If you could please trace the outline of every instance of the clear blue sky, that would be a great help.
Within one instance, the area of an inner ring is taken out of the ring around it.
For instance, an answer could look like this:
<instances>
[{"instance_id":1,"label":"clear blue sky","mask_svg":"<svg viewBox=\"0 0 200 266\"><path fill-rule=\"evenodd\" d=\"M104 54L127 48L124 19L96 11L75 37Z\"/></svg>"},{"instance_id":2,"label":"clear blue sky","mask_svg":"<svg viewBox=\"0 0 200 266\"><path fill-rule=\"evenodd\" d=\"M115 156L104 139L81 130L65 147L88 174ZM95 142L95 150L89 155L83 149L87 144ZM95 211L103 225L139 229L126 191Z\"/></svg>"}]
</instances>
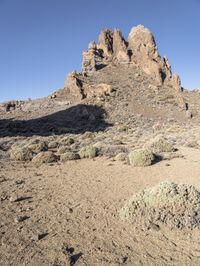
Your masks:
<instances>
[{"instance_id":1,"label":"clear blue sky","mask_svg":"<svg viewBox=\"0 0 200 266\"><path fill-rule=\"evenodd\" d=\"M200 0L170 0L166 1L156 0L75 0L0 0L0 101L19 98L17 99L35 98L48 95L55 90L62 87L64 83L65 76L73 70L80 70L82 58L82 51L87 48L88 42L92 40L97 40L100 30L105 27L112 29L116 27L120 28L126 38L132 26L139 24L143 24L152 30L156 39L159 50L162 56L167 55L173 68L173 71L179 73L181 77L183 86L189 88L200 87Z\"/></svg>"}]
</instances>

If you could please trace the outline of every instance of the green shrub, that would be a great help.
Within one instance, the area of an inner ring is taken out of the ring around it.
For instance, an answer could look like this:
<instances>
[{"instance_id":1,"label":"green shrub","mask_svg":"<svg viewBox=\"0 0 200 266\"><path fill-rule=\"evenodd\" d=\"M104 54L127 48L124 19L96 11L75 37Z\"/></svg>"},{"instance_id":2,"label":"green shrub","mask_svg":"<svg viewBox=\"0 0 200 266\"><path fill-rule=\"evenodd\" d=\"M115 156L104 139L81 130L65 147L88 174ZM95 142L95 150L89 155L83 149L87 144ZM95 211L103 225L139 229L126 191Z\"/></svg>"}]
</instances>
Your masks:
<instances>
[{"instance_id":1,"label":"green shrub","mask_svg":"<svg viewBox=\"0 0 200 266\"><path fill-rule=\"evenodd\" d=\"M84 158L93 158L97 156L97 148L96 148L92 146L88 146L81 148L81 150L79 152L80 157L81 159Z\"/></svg>"},{"instance_id":2,"label":"green shrub","mask_svg":"<svg viewBox=\"0 0 200 266\"><path fill-rule=\"evenodd\" d=\"M145 147L152 151L154 153L171 152L175 151L175 149L172 143L169 141L163 136L160 135L151 140L147 143L146 142Z\"/></svg>"},{"instance_id":3,"label":"green shrub","mask_svg":"<svg viewBox=\"0 0 200 266\"><path fill-rule=\"evenodd\" d=\"M40 153L39 152L48 150L48 146L47 146L46 142L36 139L37 140L34 140L26 144L25 147L26 147L32 152L36 154Z\"/></svg>"},{"instance_id":4,"label":"green shrub","mask_svg":"<svg viewBox=\"0 0 200 266\"><path fill-rule=\"evenodd\" d=\"M153 163L155 159L155 155L149 150L145 149L137 149L139 150L135 150L129 153L129 160L131 165L137 167L142 167L149 166Z\"/></svg>"},{"instance_id":5,"label":"green shrub","mask_svg":"<svg viewBox=\"0 0 200 266\"><path fill-rule=\"evenodd\" d=\"M137 226L151 228L152 224L157 226L166 225L173 229L174 228L178 229L187 228L191 229L196 227L200 228L200 220L197 218L200 212L200 192L194 187L190 185L184 184L177 184L168 180L165 180L155 186L145 189L134 194L130 199L126 201L124 207L120 211L120 216L123 220L127 220L133 223Z\"/></svg>"},{"instance_id":6,"label":"green shrub","mask_svg":"<svg viewBox=\"0 0 200 266\"><path fill-rule=\"evenodd\" d=\"M78 154L74 152L67 152L65 153L60 156L60 160L64 162L65 161L71 160L75 160L80 159L80 158L79 154Z\"/></svg>"},{"instance_id":7,"label":"green shrub","mask_svg":"<svg viewBox=\"0 0 200 266\"><path fill-rule=\"evenodd\" d=\"M86 138L93 139L95 135L93 132L87 131L83 134L83 139L88 139Z\"/></svg>"},{"instance_id":8,"label":"green shrub","mask_svg":"<svg viewBox=\"0 0 200 266\"><path fill-rule=\"evenodd\" d=\"M74 143L74 139L67 136L63 137L60 141L60 143L66 145L70 145Z\"/></svg>"},{"instance_id":9,"label":"green shrub","mask_svg":"<svg viewBox=\"0 0 200 266\"><path fill-rule=\"evenodd\" d=\"M115 160L118 161L126 161L127 157L127 154L123 152L120 152L122 153L118 153L115 157Z\"/></svg>"},{"instance_id":10,"label":"green shrub","mask_svg":"<svg viewBox=\"0 0 200 266\"><path fill-rule=\"evenodd\" d=\"M126 125L121 125L117 127L117 131L120 132L124 132L128 130L128 126Z\"/></svg>"},{"instance_id":11,"label":"green shrub","mask_svg":"<svg viewBox=\"0 0 200 266\"><path fill-rule=\"evenodd\" d=\"M30 161L32 159L33 155L33 153L27 148L29 147L23 146L13 146L10 151L10 157L12 160L19 161Z\"/></svg>"}]
</instances>

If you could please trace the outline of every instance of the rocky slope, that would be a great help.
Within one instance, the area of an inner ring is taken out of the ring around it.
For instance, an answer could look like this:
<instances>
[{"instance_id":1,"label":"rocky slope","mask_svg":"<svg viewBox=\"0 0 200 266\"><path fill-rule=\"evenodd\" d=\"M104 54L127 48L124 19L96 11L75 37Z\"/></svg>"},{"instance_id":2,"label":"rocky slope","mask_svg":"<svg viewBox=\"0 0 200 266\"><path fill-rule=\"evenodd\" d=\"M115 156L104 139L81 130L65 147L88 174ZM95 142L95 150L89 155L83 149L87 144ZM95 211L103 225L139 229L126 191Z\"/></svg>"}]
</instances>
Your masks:
<instances>
[{"instance_id":1,"label":"rocky slope","mask_svg":"<svg viewBox=\"0 0 200 266\"><path fill-rule=\"evenodd\" d=\"M143 26L139 25L131 30L127 42L123 37L120 31L116 28L113 32L106 28L100 33L98 45L94 42L89 43L88 50L83 53L82 73L78 73L75 71L69 74L67 78L63 89L53 94L51 98L65 98L69 99L73 102L77 102L83 101L87 103L102 102L105 108L110 105L118 110L125 110L126 114L130 115L130 113L146 115L153 118L156 113L165 118L170 118L170 115L180 118L189 117L192 115L188 110L189 106L184 97L183 90L179 76L171 73L171 67L167 58L162 58L158 51L155 40L151 32Z\"/></svg>"},{"instance_id":2,"label":"rocky slope","mask_svg":"<svg viewBox=\"0 0 200 266\"><path fill-rule=\"evenodd\" d=\"M118 29L112 31L108 29L104 29L100 34L98 43L92 42L88 44L88 50L83 52L82 72L78 73L74 71L68 75L63 88L46 98L32 101L11 101L0 105L0 113L2 118L19 120L30 119L45 116L78 104L93 105L99 105L108 115L111 122L122 122L136 115L156 121L168 121L170 120L183 122L192 117L199 117L199 110L196 96L197 92L190 92L183 90L179 76L172 73L170 64L167 57L162 58L159 54L153 34L148 29L141 25L132 28L127 41L126 41Z\"/></svg>"}]
</instances>

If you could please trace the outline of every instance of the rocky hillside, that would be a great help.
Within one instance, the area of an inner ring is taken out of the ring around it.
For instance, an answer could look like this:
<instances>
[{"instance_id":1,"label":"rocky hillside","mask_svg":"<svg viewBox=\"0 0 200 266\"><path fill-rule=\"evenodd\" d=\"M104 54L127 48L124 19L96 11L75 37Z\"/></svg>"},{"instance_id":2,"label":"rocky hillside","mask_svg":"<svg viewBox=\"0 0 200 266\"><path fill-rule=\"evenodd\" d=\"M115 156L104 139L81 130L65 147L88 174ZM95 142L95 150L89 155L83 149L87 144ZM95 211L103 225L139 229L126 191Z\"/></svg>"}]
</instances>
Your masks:
<instances>
[{"instance_id":1,"label":"rocky hillside","mask_svg":"<svg viewBox=\"0 0 200 266\"><path fill-rule=\"evenodd\" d=\"M74 71L67 76L65 83L64 88L54 93L50 98L59 100L66 99L73 103L97 104L103 106L112 122L121 122L129 120L131 121L131 117L138 115L148 119L159 121L185 121L194 116L198 115L195 97L189 96L192 94L184 90L181 85L181 81L178 75L172 73L170 64L167 57L162 58L159 53L154 37L150 30L141 25L132 28L127 40L124 39L121 32L116 28L113 33L110 29L105 29L100 33L98 43L90 42L88 46L88 50L83 52L82 73Z\"/></svg>"},{"instance_id":2,"label":"rocky hillside","mask_svg":"<svg viewBox=\"0 0 200 266\"><path fill-rule=\"evenodd\" d=\"M67 127L71 133L83 130L79 128L74 130L75 124L85 128L86 123L87 129L95 131L95 127L99 127L99 121L103 119L109 124L118 124L125 123L131 126L136 120L150 123L151 125L158 122L165 123L190 123L199 118L200 111L198 106L200 99L198 91L194 92L190 92L183 89L181 85L181 81L178 75L172 73L170 64L167 57L162 58L158 51L154 37L150 30L141 25L133 27L126 41L118 29L113 30L105 29L100 32L98 43L90 42L88 46L88 50L83 52L82 71L79 73L74 71L67 76L63 88L57 91L48 97L36 100L22 101L11 101L0 105L0 111L1 119L0 127L2 132L12 131L13 126L18 131L24 130L27 131L31 128L33 134L41 129L44 136L45 130L57 133L63 127ZM28 119L28 123L22 122ZM12 120L16 121L14 124Z\"/></svg>"}]
</instances>

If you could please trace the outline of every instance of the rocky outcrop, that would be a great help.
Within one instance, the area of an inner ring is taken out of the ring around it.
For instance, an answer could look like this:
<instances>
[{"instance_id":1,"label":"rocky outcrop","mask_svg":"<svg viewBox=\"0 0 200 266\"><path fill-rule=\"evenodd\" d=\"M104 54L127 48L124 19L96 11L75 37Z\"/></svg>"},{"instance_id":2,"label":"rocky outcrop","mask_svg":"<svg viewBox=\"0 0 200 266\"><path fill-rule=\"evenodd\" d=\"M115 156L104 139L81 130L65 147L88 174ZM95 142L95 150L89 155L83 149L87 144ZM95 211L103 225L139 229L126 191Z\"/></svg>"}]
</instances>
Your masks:
<instances>
[{"instance_id":1,"label":"rocky outcrop","mask_svg":"<svg viewBox=\"0 0 200 266\"><path fill-rule=\"evenodd\" d=\"M171 82L174 89L178 92L182 92L181 81L179 75L175 74L172 76L172 81Z\"/></svg>"},{"instance_id":2,"label":"rocky outcrop","mask_svg":"<svg viewBox=\"0 0 200 266\"><path fill-rule=\"evenodd\" d=\"M131 59L132 63L133 62L140 67L148 74L152 76L158 83L162 84L165 80L169 80L171 77L171 68L167 58L162 59L158 51L154 37L150 30L141 25L138 26L133 28L132 29L128 37L128 47L132 54Z\"/></svg>"},{"instance_id":3,"label":"rocky outcrop","mask_svg":"<svg viewBox=\"0 0 200 266\"><path fill-rule=\"evenodd\" d=\"M118 28L113 31L104 28L99 35L98 43L90 42L87 50L83 52L82 73L73 72L69 74L65 82L64 91L68 92L71 96L77 100L81 100L85 98L103 98L110 95L113 89L113 85L106 84L107 81L101 80L100 76L107 76L105 68L109 66L108 70L117 68L120 72L123 68L127 69L127 74L129 71L129 79L130 77L130 69L133 69L132 77L137 77L134 71L138 71L138 75L149 76L153 85L158 92L161 88L168 88L170 89L177 106L178 104L179 109L184 110L188 109L187 105L184 100L182 93L181 81L178 75L172 73L171 66L167 57L163 57L159 54L155 39L151 31L142 25L137 26L132 28L128 36L127 42ZM104 68L103 72L95 74L95 73ZM110 84L116 84L113 80ZM54 94L51 99L56 97Z\"/></svg>"},{"instance_id":4,"label":"rocky outcrop","mask_svg":"<svg viewBox=\"0 0 200 266\"><path fill-rule=\"evenodd\" d=\"M113 39L113 52L114 60L115 60L119 63L128 63L130 62L130 58L128 54L127 45L127 44L123 37L121 32L117 29L114 30Z\"/></svg>"},{"instance_id":5,"label":"rocky outcrop","mask_svg":"<svg viewBox=\"0 0 200 266\"><path fill-rule=\"evenodd\" d=\"M85 75L89 74L91 72L96 71L102 68L105 64L104 65L105 57L103 56L103 52L101 49L97 49L96 43L95 42L91 42L90 44L89 42L88 50L83 52L82 72Z\"/></svg>"},{"instance_id":6,"label":"rocky outcrop","mask_svg":"<svg viewBox=\"0 0 200 266\"><path fill-rule=\"evenodd\" d=\"M113 51L113 32L111 30L107 29L103 29L100 34L99 37L98 45L98 49L103 51L103 52L105 59L111 57L112 57Z\"/></svg>"},{"instance_id":7,"label":"rocky outcrop","mask_svg":"<svg viewBox=\"0 0 200 266\"><path fill-rule=\"evenodd\" d=\"M11 100L13 101L10 101L0 104L0 110L7 112L13 111L17 109L21 110L24 104L24 101L15 100Z\"/></svg>"},{"instance_id":8,"label":"rocky outcrop","mask_svg":"<svg viewBox=\"0 0 200 266\"><path fill-rule=\"evenodd\" d=\"M108 29L103 29L100 34L99 36L99 40L97 46L95 42L91 42L88 47L88 50L83 52L83 54L82 71L84 75L88 75L92 72L99 70L108 65L114 62L116 62L120 64L123 63L129 63L130 59L129 55L128 54L127 44L121 33L118 29L115 29L114 32L113 32Z\"/></svg>"},{"instance_id":9,"label":"rocky outcrop","mask_svg":"<svg viewBox=\"0 0 200 266\"><path fill-rule=\"evenodd\" d=\"M67 91L69 93L77 99L80 100L84 99L85 97L81 80L79 79L78 74L76 71L74 71L68 75L66 80L65 83L64 87Z\"/></svg>"},{"instance_id":10,"label":"rocky outcrop","mask_svg":"<svg viewBox=\"0 0 200 266\"><path fill-rule=\"evenodd\" d=\"M99 40L97 45L93 42L90 43L87 51L83 52L83 57L82 70L85 75L89 75L91 72L96 71L112 63L125 64L133 63L142 69L146 73L151 76L160 84L171 81L172 75L171 71L171 67L167 58L167 57L162 58L159 53L156 44L154 37L150 30L146 28L142 25L138 25L140 26L133 27L128 37L128 42L126 42L121 33L119 29L115 29L113 33L110 29L103 29L99 36Z\"/></svg>"}]
</instances>

